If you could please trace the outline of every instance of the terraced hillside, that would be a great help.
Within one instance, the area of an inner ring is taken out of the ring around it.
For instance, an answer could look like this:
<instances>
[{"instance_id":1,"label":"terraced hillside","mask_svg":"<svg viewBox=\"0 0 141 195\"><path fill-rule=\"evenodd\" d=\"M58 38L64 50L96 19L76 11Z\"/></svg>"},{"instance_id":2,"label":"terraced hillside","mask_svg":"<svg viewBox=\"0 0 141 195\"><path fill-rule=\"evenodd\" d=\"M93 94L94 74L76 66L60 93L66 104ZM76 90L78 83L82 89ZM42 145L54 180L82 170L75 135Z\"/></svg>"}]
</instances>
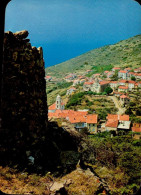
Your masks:
<instances>
[{"instance_id":1,"label":"terraced hillside","mask_svg":"<svg viewBox=\"0 0 141 195\"><path fill-rule=\"evenodd\" d=\"M109 65L113 66L124 67L128 66L129 67L136 67L140 66L141 58L141 35L137 35L133 37L126 40L121 41L113 45L110 45L106 46L96 49L90 51L77 57L57 65L50 67L46 68L46 74L51 74L52 76L63 77L65 77L63 76L68 73L81 72L79 73L85 72L85 70L94 68L96 66L101 66L105 65L109 66Z\"/></svg>"}]
</instances>

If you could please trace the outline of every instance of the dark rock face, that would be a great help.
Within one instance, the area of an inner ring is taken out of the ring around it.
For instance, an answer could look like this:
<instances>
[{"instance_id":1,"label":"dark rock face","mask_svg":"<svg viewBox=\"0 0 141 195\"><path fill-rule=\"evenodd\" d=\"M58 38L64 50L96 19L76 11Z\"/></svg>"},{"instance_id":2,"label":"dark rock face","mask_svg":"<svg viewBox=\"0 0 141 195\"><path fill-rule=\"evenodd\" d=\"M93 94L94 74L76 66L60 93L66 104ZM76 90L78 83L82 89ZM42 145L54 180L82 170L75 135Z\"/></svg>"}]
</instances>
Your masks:
<instances>
[{"instance_id":1,"label":"dark rock face","mask_svg":"<svg viewBox=\"0 0 141 195\"><path fill-rule=\"evenodd\" d=\"M15 33L9 32L5 33L4 42L4 64L3 83L2 120L2 128L0 131L0 161L5 161L9 162L9 159L19 159L22 161L27 161L27 151L32 151L35 145L42 142L45 138L48 123L47 118L47 102L46 91L45 74L42 48L32 47L27 38L28 34L28 30Z\"/></svg>"}]
</instances>

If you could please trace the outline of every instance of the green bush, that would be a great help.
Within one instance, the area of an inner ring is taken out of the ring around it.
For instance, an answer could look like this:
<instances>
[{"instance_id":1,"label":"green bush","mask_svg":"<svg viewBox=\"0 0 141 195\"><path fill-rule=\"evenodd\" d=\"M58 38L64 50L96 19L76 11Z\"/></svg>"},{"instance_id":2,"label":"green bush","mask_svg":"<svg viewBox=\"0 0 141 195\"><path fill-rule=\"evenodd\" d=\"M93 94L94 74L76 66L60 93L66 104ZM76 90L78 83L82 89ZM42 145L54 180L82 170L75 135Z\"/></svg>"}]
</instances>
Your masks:
<instances>
[{"instance_id":1,"label":"green bush","mask_svg":"<svg viewBox=\"0 0 141 195\"><path fill-rule=\"evenodd\" d=\"M75 94L74 94L71 96L70 97L66 105L66 108L70 108L71 106L75 106L80 105L83 97L86 93L84 92L80 92Z\"/></svg>"}]
</instances>

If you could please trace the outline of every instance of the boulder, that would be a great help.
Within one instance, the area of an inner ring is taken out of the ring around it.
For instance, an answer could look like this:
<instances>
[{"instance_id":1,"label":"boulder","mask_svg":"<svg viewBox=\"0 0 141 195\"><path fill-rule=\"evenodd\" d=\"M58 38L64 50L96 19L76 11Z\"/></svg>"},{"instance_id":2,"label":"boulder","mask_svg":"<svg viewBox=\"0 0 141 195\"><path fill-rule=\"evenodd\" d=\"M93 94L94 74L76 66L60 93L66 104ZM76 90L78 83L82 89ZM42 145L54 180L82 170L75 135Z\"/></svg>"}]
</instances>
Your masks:
<instances>
[{"instance_id":1,"label":"boulder","mask_svg":"<svg viewBox=\"0 0 141 195\"><path fill-rule=\"evenodd\" d=\"M13 34L19 39L23 39L27 38L29 33L28 32L27 30L21 30L23 31L18 31L15 33Z\"/></svg>"},{"instance_id":2,"label":"boulder","mask_svg":"<svg viewBox=\"0 0 141 195\"><path fill-rule=\"evenodd\" d=\"M60 182L54 182L54 183L50 189L51 195L67 195L67 192L65 188L65 184Z\"/></svg>"}]
</instances>

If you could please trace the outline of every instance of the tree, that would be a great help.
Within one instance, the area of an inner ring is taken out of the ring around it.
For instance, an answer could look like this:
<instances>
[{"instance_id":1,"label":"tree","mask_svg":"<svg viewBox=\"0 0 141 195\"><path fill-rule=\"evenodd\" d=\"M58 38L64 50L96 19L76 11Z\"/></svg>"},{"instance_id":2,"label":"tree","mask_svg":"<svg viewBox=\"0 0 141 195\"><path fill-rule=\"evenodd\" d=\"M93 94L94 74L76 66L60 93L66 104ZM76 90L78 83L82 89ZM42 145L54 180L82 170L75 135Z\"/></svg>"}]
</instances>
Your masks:
<instances>
[{"instance_id":1,"label":"tree","mask_svg":"<svg viewBox=\"0 0 141 195\"><path fill-rule=\"evenodd\" d=\"M113 89L110 87L106 87L104 91L104 93L105 91L107 95L108 93L108 95L113 92Z\"/></svg>"},{"instance_id":2,"label":"tree","mask_svg":"<svg viewBox=\"0 0 141 195\"><path fill-rule=\"evenodd\" d=\"M118 70L116 70L114 75L113 75L111 79L114 81L117 81L118 79Z\"/></svg>"},{"instance_id":3,"label":"tree","mask_svg":"<svg viewBox=\"0 0 141 195\"><path fill-rule=\"evenodd\" d=\"M131 76L131 80L135 81L137 79L133 76Z\"/></svg>"}]
</instances>

